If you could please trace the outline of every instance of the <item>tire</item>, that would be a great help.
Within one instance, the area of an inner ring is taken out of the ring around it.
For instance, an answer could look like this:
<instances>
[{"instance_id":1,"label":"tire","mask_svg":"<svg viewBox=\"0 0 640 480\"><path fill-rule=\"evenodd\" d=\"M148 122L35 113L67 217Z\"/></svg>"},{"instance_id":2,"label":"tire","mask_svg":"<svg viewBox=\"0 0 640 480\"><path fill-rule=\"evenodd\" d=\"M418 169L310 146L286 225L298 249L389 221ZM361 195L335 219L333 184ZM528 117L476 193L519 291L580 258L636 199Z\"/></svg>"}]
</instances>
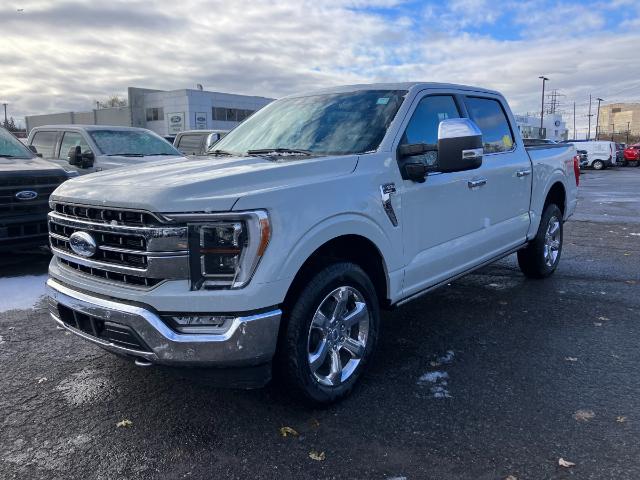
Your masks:
<instances>
[{"instance_id":1,"label":"tire","mask_svg":"<svg viewBox=\"0 0 640 480\"><path fill-rule=\"evenodd\" d=\"M517 255L519 267L524 275L529 278L540 279L545 278L554 273L560 260L563 243L563 232L562 213L556 204L548 204L543 213L537 234L527 247L519 251Z\"/></svg>"},{"instance_id":2,"label":"tire","mask_svg":"<svg viewBox=\"0 0 640 480\"><path fill-rule=\"evenodd\" d=\"M373 284L367 275L358 265L347 262L332 263L314 275L302 288L290 307L284 307L284 331L281 337L277 355L278 377L299 397L316 406L331 404L347 396L361 377L374 352L378 334L380 313L377 295Z\"/></svg>"},{"instance_id":3,"label":"tire","mask_svg":"<svg viewBox=\"0 0 640 480\"><path fill-rule=\"evenodd\" d=\"M595 170L602 170L605 168L605 164L601 160L597 160L592 163L592 168Z\"/></svg>"},{"instance_id":4,"label":"tire","mask_svg":"<svg viewBox=\"0 0 640 480\"><path fill-rule=\"evenodd\" d=\"M634 161L628 162L628 166L633 167L637 167L640 163L640 162L636 160L637 161Z\"/></svg>"}]
</instances>

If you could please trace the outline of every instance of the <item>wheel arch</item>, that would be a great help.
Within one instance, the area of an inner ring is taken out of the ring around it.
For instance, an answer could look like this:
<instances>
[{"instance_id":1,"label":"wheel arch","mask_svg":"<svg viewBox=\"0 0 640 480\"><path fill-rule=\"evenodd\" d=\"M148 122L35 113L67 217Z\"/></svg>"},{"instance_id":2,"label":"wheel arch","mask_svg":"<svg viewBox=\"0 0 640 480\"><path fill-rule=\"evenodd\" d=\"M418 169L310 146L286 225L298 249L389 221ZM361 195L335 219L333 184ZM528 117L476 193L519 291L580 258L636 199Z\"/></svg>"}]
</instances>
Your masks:
<instances>
[{"instance_id":1,"label":"wheel arch","mask_svg":"<svg viewBox=\"0 0 640 480\"><path fill-rule=\"evenodd\" d=\"M391 295L391 282L389 272L389 266L384 254L390 250L389 240L378 226L367 220L359 219L355 224L352 217L348 222L332 222L328 225L318 226L306 234L300 241L289 256L289 260L283 268L283 273L292 279L287 291L284 301L285 305L290 304L304 284L306 280L330 261L348 261L359 265L367 274L373 283L382 306L386 306Z\"/></svg>"}]
</instances>

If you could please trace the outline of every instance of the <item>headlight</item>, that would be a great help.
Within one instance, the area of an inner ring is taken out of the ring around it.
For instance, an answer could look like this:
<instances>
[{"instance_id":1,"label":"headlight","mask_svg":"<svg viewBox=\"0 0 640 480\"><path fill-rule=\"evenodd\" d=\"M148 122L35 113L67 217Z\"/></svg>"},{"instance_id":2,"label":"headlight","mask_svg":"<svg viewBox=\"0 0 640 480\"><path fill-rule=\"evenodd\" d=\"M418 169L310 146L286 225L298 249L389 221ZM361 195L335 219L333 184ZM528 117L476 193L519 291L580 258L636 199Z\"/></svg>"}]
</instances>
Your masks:
<instances>
[{"instance_id":1,"label":"headlight","mask_svg":"<svg viewBox=\"0 0 640 480\"><path fill-rule=\"evenodd\" d=\"M172 215L171 218L186 220L188 227L188 240L189 244L191 285L192 290L207 288L242 288L249 282L269 242L271 232L268 214L264 211L252 211L225 214L181 215Z\"/></svg>"}]
</instances>

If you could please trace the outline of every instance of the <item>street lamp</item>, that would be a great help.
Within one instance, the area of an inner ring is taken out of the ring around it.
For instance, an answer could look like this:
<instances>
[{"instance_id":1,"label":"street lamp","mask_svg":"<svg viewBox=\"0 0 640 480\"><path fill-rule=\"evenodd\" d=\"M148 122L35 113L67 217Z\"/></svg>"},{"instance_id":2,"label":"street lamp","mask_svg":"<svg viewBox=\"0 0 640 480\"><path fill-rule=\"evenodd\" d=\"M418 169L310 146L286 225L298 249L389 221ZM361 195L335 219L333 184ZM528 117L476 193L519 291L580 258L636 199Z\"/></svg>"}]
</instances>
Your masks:
<instances>
[{"instance_id":1,"label":"street lamp","mask_svg":"<svg viewBox=\"0 0 640 480\"><path fill-rule=\"evenodd\" d=\"M543 121L544 111L544 98L545 86L545 82L549 80L550 79L544 76L539 76L538 78L542 80L542 86L541 107L541 113L540 126L539 137L542 138Z\"/></svg>"},{"instance_id":2,"label":"street lamp","mask_svg":"<svg viewBox=\"0 0 640 480\"><path fill-rule=\"evenodd\" d=\"M8 102L4 101L2 103L4 110L4 124L2 125L6 126L8 124L7 115L7 108Z\"/></svg>"},{"instance_id":3,"label":"street lamp","mask_svg":"<svg viewBox=\"0 0 640 480\"><path fill-rule=\"evenodd\" d=\"M603 99L598 97L596 100L598 101L597 112L596 131L596 141L598 140L599 124L599 119L600 105L602 101L605 101Z\"/></svg>"}]
</instances>

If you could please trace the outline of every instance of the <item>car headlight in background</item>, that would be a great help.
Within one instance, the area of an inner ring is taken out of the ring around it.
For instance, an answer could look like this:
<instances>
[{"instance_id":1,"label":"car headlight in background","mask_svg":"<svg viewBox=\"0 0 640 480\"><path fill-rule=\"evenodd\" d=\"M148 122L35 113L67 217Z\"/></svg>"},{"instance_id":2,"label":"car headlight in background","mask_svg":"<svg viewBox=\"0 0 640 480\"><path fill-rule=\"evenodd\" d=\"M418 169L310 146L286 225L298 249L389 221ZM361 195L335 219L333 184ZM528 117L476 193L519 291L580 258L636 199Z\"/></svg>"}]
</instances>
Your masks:
<instances>
[{"instance_id":1,"label":"car headlight in background","mask_svg":"<svg viewBox=\"0 0 640 480\"><path fill-rule=\"evenodd\" d=\"M171 215L173 219L186 221L188 228L188 239L190 258L191 290L205 289L242 288L249 282L268 245L271 233L269 218L264 210L255 211L219 214L207 214Z\"/></svg>"}]
</instances>

